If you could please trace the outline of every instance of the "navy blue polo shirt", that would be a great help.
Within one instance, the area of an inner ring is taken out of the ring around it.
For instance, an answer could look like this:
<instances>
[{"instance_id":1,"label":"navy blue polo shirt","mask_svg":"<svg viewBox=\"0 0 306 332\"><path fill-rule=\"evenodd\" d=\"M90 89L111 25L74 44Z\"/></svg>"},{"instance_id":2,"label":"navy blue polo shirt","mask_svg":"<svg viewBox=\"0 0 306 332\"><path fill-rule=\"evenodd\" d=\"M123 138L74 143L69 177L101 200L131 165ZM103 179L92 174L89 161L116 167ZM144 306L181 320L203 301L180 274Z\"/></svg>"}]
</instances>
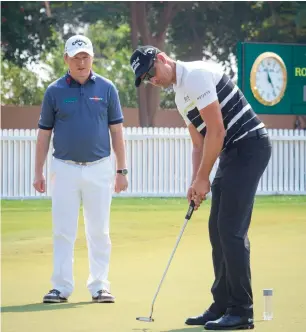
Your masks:
<instances>
[{"instance_id":1,"label":"navy blue polo shirt","mask_svg":"<svg viewBox=\"0 0 306 332\"><path fill-rule=\"evenodd\" d=\"M123 116L117 90L111 81L92 72L86 83L82 84L76 82L68 73L54 82L47 89L45 93L42 105L41 113L38 125L40 129L50 130L53 129L54 135L53 142L54 150L53 157L65 160L71 160L81 162L91 162L109 156L111 152L110 141L109 126L123 122Z\"/></svg>"}]
</instances>

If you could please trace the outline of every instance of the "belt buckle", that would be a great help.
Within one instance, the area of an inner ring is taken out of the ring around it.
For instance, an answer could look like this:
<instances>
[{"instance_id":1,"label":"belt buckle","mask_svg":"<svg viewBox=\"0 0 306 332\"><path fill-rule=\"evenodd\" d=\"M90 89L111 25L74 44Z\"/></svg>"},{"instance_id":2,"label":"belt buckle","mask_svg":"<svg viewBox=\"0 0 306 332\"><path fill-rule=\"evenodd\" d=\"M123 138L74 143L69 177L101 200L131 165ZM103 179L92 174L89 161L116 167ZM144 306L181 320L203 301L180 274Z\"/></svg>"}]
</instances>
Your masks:
<instances>
[{"instance_id":1,"label":"belt buckle","mask_svg":"<svg viewBox=\"0 0 306 332\"><path fill-rule=\"evenodd\" d=\"M87 166L87 162L76 162L77 165L83 166Z\"/></svg>"},{"instance_id":2,"label":"belt buckle","mask_svg":"<svg viewBox=\"0 0 306 332\"><path fill-rule=\"evenodd\" d=\"M267 132L266 128L263 127L263 128L258 129L257 132L257 137L259 138L263 137L268 136L268 132Z\"/></svg>"}]
</instances>

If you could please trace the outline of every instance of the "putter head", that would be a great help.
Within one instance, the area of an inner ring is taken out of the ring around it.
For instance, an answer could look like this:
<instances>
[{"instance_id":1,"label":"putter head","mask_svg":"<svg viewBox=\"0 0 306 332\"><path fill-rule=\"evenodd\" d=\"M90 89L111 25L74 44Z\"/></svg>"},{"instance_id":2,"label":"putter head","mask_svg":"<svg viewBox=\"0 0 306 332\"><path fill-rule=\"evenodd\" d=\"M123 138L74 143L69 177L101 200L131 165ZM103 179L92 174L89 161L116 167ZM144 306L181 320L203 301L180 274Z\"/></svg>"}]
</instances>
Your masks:
<instances>
[{"instance_id":1,"label":"putter head","mask_svg":"<svg viewBox=\"0 0 306 332\"><path fill-rule=\"evenodd\" d=\"M136 321L137 320L145 322L154 322L154 319L151 317L136 317Z\"/></svg>"}]
</instances>

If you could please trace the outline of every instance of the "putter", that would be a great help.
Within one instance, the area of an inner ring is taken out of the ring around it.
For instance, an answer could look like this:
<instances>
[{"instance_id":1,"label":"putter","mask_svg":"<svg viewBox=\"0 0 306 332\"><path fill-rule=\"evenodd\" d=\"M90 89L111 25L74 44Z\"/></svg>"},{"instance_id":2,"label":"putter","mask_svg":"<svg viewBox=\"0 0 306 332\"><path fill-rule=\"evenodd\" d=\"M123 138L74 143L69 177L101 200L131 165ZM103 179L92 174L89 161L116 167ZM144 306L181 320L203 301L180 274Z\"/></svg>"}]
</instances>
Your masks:
<instances>
[{"instance_id":1,"label":"putter","mask_svg":"<svg viewBox=\"0 0 306 332\"><path fill-rule=\"evenodd\" d=\"M152 317L154 308L154 304L163 282L174 255L179 243L187 224L193 213L195 205L193 199L190 203L189 208L185 217L185 221L183 226L177 239L176 243L169 260L166 268L163 275L153 299L151 307L151 312L149 317L136 317L136 321L137 320L145 322L153 322L154 320Z\"/></svg>"}]
</instances>

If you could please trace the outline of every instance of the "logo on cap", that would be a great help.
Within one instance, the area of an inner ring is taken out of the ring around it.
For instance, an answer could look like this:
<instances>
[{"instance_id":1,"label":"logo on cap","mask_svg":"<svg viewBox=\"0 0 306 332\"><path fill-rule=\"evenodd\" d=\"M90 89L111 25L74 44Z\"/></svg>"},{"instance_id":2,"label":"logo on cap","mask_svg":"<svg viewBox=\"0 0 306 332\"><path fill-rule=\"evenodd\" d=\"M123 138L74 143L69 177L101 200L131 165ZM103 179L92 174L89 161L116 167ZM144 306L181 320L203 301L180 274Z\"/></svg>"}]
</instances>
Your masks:
<instances>
[{"instance_id":1,"label":"logo on cap","mask_svg":"<svg viewBox=\"0 0 306 332\"><path fill-rule=\"evenodd\" d=\"M136 69L140 66L139 59L140 61L139 57L139 55L132 63L131 65L134 72L135 74Z\"/></svg>"},{"instance_id":2,"label":"logo on cap","mask_svg":"<svg viewBox=\"0 0 306 332\"><path fill-rule=\"evenodd\" d=\"M145 53L148 54L153 54L154 49L152 48L148 48L150 49L147 49Z\"/></svg>"},{"instance_id":3,"label":"logo on cap","mask_svg":"<svg viewBox=\"0 0 306 332\"><path fill-rule=\"evenodd\" d=\"M87 44L85 41L78 39L72 43L73 46L77 44L79 45L77 46L82 46L82 44L88 45Z\"/></svg>"}]
</instances>

